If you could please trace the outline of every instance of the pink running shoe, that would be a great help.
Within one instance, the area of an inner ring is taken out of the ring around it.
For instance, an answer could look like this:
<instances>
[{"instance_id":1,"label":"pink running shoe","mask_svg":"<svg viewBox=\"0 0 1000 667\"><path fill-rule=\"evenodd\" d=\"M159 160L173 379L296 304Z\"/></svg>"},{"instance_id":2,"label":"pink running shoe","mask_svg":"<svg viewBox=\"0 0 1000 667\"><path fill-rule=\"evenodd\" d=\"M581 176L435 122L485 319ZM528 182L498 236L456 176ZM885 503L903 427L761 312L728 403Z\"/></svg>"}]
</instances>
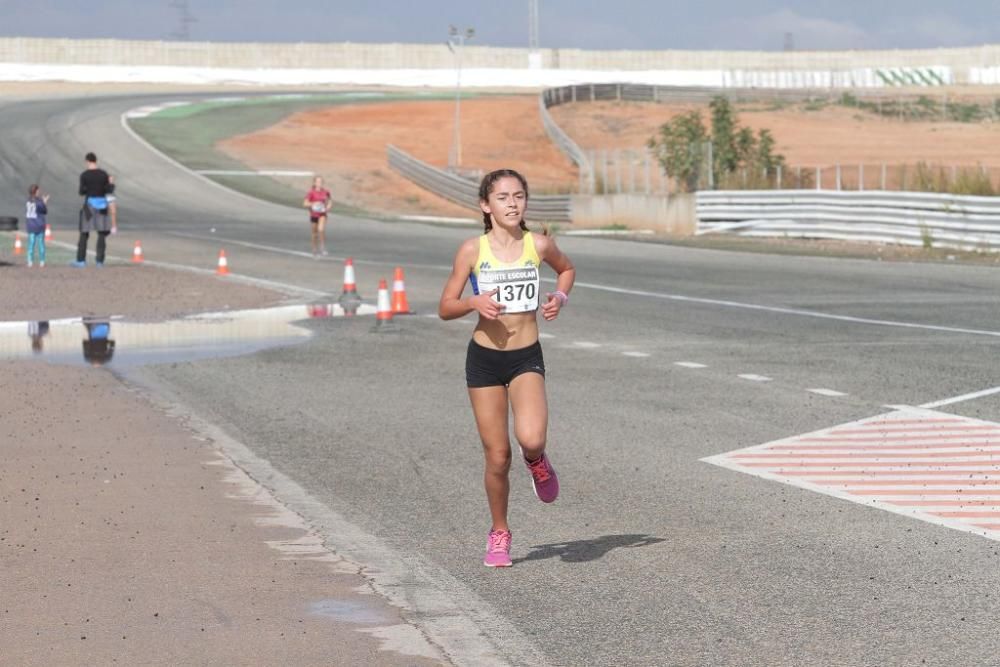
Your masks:
<instances>
[{"instance_id":1,"label":"pink running shoe","mask_svg":"<svg viewBox=\"0 0 1000 667\"><path fill-rule=\"evenodd\" d=\"M543 453L539 459L533 462L525 461L528 468L531 473L533 489L536 495L542 502L549 503L555 501L558 496L559 490L559 485L556 473L554 469L548 460L547 456Z\"/></svg>"},{"instance_id":2,"label":"pink running shoe","mask_svg":"<svg viewBox=\"0 0 1000 667\"><path fill-rule=\"evenodd\" d=\"M484 564L488 567L508 567L512 566L512 561L509 554L512 538L512 534L508 531L502 530L499 531L491 530L488 537L488 545L487 552L484 559Z\"/></svg>"}]
</instances>

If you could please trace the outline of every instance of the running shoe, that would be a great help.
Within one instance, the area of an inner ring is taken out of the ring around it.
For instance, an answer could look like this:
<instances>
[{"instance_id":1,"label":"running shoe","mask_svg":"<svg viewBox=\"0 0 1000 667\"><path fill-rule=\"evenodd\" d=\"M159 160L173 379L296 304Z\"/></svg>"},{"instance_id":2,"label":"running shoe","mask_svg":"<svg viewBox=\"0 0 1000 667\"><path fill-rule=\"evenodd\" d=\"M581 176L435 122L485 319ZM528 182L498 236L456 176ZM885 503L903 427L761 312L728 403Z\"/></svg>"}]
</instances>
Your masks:
<instances>
[{"instance_id":1,"label":"running shoe","mask_svg":"<svg viewBox=\"0 0 1000 667\"><path fill-rule=\"evenodd\" d=\"M86 262L84 261L75 261L70 263L70 266L76 268L85 268L86 266Z\"/></svg>"},{"instance_id":2,"label":"running shoe","mask_svg":"<svg viewBox=\"0 0 1000 667\"><path fill-rule=\"evenodd\" d=\"M33 267L33 263L30 261L28 261L26 265L28 268L32 268Z\"/></svg>"},{"instance_id":3,"label":"running shoe","mask_svg":"<svg viewBox=\"0 0 1000 667\"><path fill-rule=\"evenodd\" d=\"M513 565L509 554L511 545L512 535L509 531L501 530L499 531L491 530L488 537L488 547L484 560L484 564L488 567L509 567Z\"/></svg>"},{"instance_id":4,"label":"running shoe","mask_svg":"<svg viewBox=\"0 0 1000 667\"><path fill-rule=\"evenodd\" d=\"M96 262L95 265L96 267L100 268L104 267L104 263L102 262Z\"/></svg>"},{"instance_id":5,"label":"running shoe","mask_svg":"<svg viewBox=\"0 0 1000 667\"><path fill-rule=\"evenodd\" d=\"M543 453L539 459L533 462L529 461L525 458L525 462L531 474L533 489L536 495L542 502L549 503L555 501L558 496L559 490L558 478L554 469L548 460L547 456Z\"/></svg>"}]
</instances>

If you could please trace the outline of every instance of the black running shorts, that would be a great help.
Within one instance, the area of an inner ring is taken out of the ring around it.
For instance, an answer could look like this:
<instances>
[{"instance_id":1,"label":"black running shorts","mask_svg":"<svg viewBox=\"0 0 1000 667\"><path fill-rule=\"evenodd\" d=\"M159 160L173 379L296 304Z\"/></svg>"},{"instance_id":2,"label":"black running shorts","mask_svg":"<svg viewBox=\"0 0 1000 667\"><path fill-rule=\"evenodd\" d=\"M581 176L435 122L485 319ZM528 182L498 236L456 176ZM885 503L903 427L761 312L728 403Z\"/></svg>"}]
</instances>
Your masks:
<instances>
[{"instance_id":1,"label":"black running shorts","mask_svg":"<svg viewBox=\"0 0 1000 667\"><path fill-rule=\"evenodd\" d=\"M467 352L466 367L467 387L472 388L509 385L514 378L523 373L530 372L538 373L544 377L545 369L541 345L538 341L527 347L514 350L496 350L484 347L470 339Z\"/></svg>"}]
</instances>

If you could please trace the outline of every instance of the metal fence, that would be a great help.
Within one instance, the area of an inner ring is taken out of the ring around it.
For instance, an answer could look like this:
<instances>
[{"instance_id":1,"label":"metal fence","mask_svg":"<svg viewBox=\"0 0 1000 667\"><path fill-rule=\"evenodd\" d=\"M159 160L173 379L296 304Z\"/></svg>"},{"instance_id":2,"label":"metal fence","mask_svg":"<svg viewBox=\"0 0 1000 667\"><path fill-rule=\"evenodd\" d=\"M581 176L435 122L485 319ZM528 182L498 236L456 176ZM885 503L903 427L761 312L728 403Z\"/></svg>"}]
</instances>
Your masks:
<instances>
[{"instance_id":1,"label":"metal fence","mask_svg":"<svg viewBox=\"0 0 1000 667\"><path fill-rule=\"evenodd\" d=\"M703 191L697 193L697 234L719 233L752 236L825 239L892 243L915 246L951 248L965 250L1000 250L1000 199L920 193L801 191Z\"/></svg>"},{"instance_id":2,"label":"metal fence","mask_svg":"<svg viewBox=\"0 0 1000 667\"><path fill-rule=\"evenodd\" d=\"M388 165L396 172L417 185L444 198L478 212L478 182L446 171L423 162L390 144L387 148ZM531 197L528 212L529 219L534 221L571 222L571 197L567 195L537 195Z\"/></svg>"},{"instance_id":3,"label":"metal fence","mask_svg":"<svg viewBox=\"0 0 1000 667\"><path fill-rule=\"evenodd\" d=\"M855 108L896 120L937 120L967 122L1000 121L1000 99L972 95L899 93L866 91L834 94L827 90L741 89L680 87L615 83L611 84L584 84L546 89L541 95L544 122L549 135L561 137L555 144L574 161L578 147L555 122L547 110L560 104L598 101L706 103L719 94L736 101L781 104L803 102L813 109L833 104ZM942 165L877 163L857 164L795 165L760 174L743 170L714 179L708 173L710 163L706 157L698 183L699 189L773 189L910 190L964 194L1000 194L1000 166L946 164ZM623 147L584 151L591 170L589 179L581 177L579 192L593 194L622 193L666 194L680 189L675 181L662 173L658 163L645 148ZM563 146L572 144L573 154Z\"/></svg>"},{"instance_id":4,"label":"metal fence","mask_svg":"<svg viewBox=\"0 0 1000 667\"><path fill-rule=\"evenodd\" d=\"M654 156L646 149L602 149L586 151L594 173L594 184L589 192L593 194L627 194L666 195L677 191L676 185L667 176Z\"/></svg>"},{"instance_id":5,"label":"metal fence","mask_svg":"<svg viewBox=\"0 0 1000 667\"><path fill-rule=\"evenodd\" d=\"M721 95L733 101L771 101L788 102L831 101L843 98L846 92L848 98L876 103L880 101L887 106L893 101L903 106L907 103L927 105L926 99L939 103L955 97L954 93L939 91L905 92L890 90L876 90L854 89L848 91L832 91L828 88L803 88L799 89L746 87L667 86L623 83L599 83L555 87L544 90L542 94L547 109L565 103L610 101L669 103L706 103Z\"/></svg>"}]
</instances>

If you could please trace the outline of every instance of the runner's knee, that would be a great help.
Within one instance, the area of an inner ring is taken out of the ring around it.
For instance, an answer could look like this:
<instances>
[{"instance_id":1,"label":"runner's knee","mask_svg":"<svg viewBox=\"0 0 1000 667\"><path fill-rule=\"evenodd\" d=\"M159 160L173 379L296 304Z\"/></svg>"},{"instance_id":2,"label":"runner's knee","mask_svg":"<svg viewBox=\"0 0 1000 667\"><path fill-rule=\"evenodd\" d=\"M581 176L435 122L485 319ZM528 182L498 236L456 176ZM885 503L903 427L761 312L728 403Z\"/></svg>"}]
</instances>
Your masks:
<instances>
[{"instance_id":1,"label":"runner's knee","mask_svg":"<svg viewBox=\"0 0 1000 667\"><path fill-rule=\"evenodd\" d=\"M486 468L488 473L495 474L505 474L509 471L511 463L511 453L509 448L504 449L490 450L486 450Z\"/></svg>"}]
</instances>

